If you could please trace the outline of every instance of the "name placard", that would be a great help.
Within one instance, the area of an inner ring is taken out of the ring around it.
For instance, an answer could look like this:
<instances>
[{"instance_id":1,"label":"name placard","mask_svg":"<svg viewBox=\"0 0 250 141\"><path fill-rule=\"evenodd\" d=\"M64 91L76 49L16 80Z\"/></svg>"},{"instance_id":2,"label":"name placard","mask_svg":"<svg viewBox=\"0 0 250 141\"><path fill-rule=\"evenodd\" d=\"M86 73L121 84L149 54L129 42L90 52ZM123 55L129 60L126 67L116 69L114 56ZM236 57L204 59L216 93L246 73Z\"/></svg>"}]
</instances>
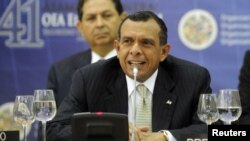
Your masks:
<instances>
[{"instance_id":1,"label":"name placard","mask_svg":"<svg viewBox=\"0 0 250 141\"><path fill-rule=\"evenodd\" d=\"M19 136L19 131L0 131L0 141L20 141Z\"/></svg>"}]
</instances>

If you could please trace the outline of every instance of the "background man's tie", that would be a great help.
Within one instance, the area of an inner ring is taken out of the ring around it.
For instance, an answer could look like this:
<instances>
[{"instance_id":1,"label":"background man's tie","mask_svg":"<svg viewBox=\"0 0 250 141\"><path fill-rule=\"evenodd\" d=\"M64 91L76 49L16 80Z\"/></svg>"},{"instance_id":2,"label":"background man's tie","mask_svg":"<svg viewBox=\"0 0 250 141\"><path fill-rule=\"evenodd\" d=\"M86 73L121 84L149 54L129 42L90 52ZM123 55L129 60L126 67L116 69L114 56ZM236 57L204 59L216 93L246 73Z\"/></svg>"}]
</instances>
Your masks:
<instances>
[{"instance_id":1,"label":"background man's tie","mask_svg":"<svg viewBox=\"0 0 250 141\"><path fill-rule=\"evenodd\" d=\"M149 127L150 132L151 130L151 122L152 124L151 117L151 104L148 92L148 89L142 84L141 84L137 86L137 90L141 97L141 101L140 99L137 109L136 116L136 127Z\"/></svg>"}]
</instances>

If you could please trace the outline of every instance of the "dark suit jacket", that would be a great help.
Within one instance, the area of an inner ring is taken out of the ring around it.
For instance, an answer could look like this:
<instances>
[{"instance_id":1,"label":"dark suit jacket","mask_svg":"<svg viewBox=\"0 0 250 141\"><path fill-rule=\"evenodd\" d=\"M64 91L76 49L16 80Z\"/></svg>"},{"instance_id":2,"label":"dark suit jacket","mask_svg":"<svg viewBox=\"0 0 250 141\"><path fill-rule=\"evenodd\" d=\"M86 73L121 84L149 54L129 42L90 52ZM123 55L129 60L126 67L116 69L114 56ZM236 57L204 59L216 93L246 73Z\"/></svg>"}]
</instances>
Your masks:
<instances>
[{"instance_id":1,"label":"dark suit jacket","mask_svg":"<svg viewBox=\"0 0 250 141\"><path fill-rule=\"evenodd\" d=\"M90 50L86 50L86 51L75 54L56 63L52 64L49 71L48 76L47 88L50 89L52 89L54 92L56 103L58 107L66 95L68 95L68 94L70 90L70 86L72 82L72 77L74 73L78 68L82 67L91 63L91 52Z\"/></svg>"},{"instance_id":2,"label":"dark suit jacket","mask_svg":"<svg viewBox=\"0 0 250 141\"><path fill-rule=\"evenodd\" d=\"M241 100L242 108L242 114L239 120L239 123L242 124L250 124L250 91L250 50L248 50L245 55L243 64L240 72L239 81L239 91Z\"/></svg>"},{"instance_id":3,"label":"dark suit jacket","mask_svg":"<svg viewBox=\"0 0 250 141\"><path fill-rule=\"evenodd\" d=\"M199 96L202 93L211 93L210 82L210 76L208 71L204 68L192 63L176 58L172 56L168 56L167 60L163 61L160 65L157 78L156 79L153 95L152 119L152 130L157 131L165 129L169 130L178 140L181 133L206 133L206 125L201 123L197 116L196 112ZM105 61L96 63L77 70L74 75L70 93L63 101L54 120L48 123L47 137L48 141L55 141L70 140L71 130L70 123L70 119L73 113L84 112L95 112L99 111L106 112L110 112L128 114L128 95L125 75L120 66L118 59L115 57ZM172 104L166 104L167 99L168 100L172 101Z\"/></svg>"}]
</instances>

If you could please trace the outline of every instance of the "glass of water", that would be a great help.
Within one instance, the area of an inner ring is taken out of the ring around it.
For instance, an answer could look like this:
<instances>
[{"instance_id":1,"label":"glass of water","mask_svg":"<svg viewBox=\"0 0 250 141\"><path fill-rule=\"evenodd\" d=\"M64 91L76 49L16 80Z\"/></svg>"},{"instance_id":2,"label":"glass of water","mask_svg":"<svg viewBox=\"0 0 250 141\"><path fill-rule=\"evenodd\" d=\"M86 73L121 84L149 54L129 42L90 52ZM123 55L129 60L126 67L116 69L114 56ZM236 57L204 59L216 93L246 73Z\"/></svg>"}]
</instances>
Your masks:
<instances>
[{"instance_id":1,"label":"glass of water","mask_svg":"<svg viewBox=\"0 0 250 141\"><path fill-rule=\"evenodd\" d=\"M220 119L225 123L223 124L230 125L231 123L232 122L238 120L242 112L241 102L239 94L239 91L236 89L221 89L219 92L217 100L217 108L219 112L219 115Z\"/></svg>"},{"instance_id":2,"label":"glass of water","mask_svg":"<svg viewBox=\"0 0 250 141\"><path fill-rule=\"evenodd\" d=\"M56 106L54 95L53 91L48 89L41 89L39 90L35 90L34 93L34 112L36 120L41 121L42 123L42 133L43 141L46 141L46 122L51 120L55 117L57 109Z\"/></svg>"},{"instance_id":3,"label":"glass of water","mask_svg":"<svg viewBox=\"0 0 250 141\"><path fill-rule=\"evenodd\" d=\"M199 100L197 111L197 114L200 120L204 122L208 125L210 125L214 122L216 122L219 118L219 116L216 104L216 95L214 94L201 94Z\"/></svg>"},{"instance_id":4,"label":"glass of water","mask_svg":"<svg viewBox=\"0 0 250 141\"><path fill-rule=\"evenodd\" d=\"M24 141L27 141L26 130L27 126L31 125L34 121L35 120L33 110L33 102L34 98L33 95L20 95L16 96L13 110L13 114L15 122L22 125L24 134Z\"/></svg>"}]
</instances>

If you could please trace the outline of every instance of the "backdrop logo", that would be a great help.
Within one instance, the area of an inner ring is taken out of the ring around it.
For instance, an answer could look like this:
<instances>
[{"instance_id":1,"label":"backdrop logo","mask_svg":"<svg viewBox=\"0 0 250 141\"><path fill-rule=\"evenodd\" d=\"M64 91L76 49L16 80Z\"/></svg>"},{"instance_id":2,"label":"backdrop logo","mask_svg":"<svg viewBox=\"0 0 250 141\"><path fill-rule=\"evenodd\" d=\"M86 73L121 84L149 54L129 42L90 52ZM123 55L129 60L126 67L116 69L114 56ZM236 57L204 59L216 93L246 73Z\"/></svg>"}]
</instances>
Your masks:
<instances>
[{"instance_id":1,"label":"backdrop logo","mask_svg":"<svg viewBox=\"0 0 250 141\"><path fill-rule=\"evenodd\" d=\"M28 47L42 47L44 43L42 39L41 41L40 35L39 16L39 10L40 5L39 0L11 0L9 4L4 11L2 16L0 18L0 36L4 36L8 38L5 42L5 45L9 47L17 47L21 48Z\"/></svg>"},{"instance_id":2,"label":"backdrop logo","mask_svg":"<svg viewBox=\"0 0 250 141\"><path fill-rule=\"evenodd\" d=\"M178 29L180 40L189 48L195 50L203 50L209 47L215 41L217 34L218 31L217 24L214 17L208 12L204 10L199 9L195 9L188 12L181 18Z\"/></svg>"}]
</instances>

